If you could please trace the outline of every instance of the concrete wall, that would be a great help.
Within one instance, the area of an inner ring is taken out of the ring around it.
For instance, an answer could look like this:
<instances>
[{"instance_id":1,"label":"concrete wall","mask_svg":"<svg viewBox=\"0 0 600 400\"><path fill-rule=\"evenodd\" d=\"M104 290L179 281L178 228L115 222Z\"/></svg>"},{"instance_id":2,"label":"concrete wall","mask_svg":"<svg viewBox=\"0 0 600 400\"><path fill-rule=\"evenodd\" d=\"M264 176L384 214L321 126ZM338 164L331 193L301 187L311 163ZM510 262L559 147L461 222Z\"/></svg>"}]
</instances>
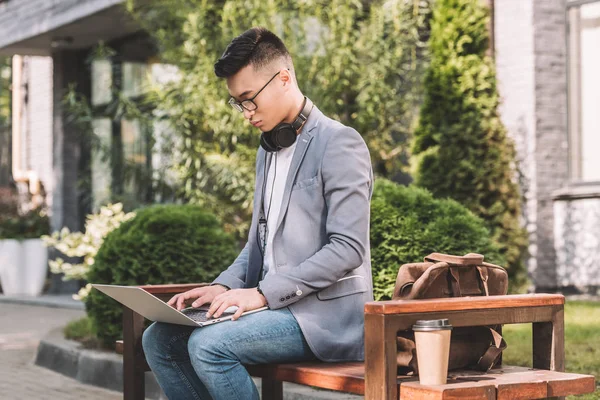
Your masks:
<instances>
[{"instance_id":1,"label":"concrete wall","mask_svg":"<svg viewBox=\"0 0 600 400\"><path fill-rule=\"evenodd\" d=\"M576 292L598 294L600 287L600 197L595 198L573 199L566 198L554 201L555 245L557 257L557 280L560 287L571 289Z\"/></svg>"},{"instance_id":2,"label":"concrete wall","mask_svg":"<svg viewBox=\"0 0 600 400\"><path fill-rule=\"evenodd\" d=\"M52 59L48 57L24 57L24 83L27 88L26 104L24 104L22 130L23 167L26 171L33 171L44 185L48 201L51 206L52 200L53 179L52 168L52 148L53 80L52 76L53 72Z\"/></svg>"},{"instance_id":3,"label":"concrete wall","mask_svg":"<svg viewBox=\"0 0 600 400\"><path fill-rule=\"evenodd\" d=\"M123 2L123 0L62 0L58 1L42 0L11 0L0 5L0 48L29 39L74 22L112 6ZM19 52L23 54L32 54L29 52ZM88 25L88 29L95 28Z\"/></svg>"}]
</instances>

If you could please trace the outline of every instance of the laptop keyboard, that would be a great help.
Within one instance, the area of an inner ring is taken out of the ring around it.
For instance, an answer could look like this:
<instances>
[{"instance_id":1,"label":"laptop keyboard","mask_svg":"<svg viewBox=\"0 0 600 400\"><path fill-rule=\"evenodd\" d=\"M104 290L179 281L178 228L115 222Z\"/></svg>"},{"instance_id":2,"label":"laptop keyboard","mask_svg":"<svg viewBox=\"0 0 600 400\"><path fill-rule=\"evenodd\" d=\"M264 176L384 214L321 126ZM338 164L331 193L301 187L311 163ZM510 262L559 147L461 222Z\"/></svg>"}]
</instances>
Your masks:
<instances>
[{"instance_id":1,"label":"laptop keyboard","mask_svg":"<svg viewBox=\"0 0 600 400\"><path fill-rule=\"evenodd\" d=\"M207 318L207 310L197 309L188 308L188 309L181 310L181 312L196 322L206 322L206 321L214 319L213 317L209 318ZM221 316L227 316L232 314L234 313L228 313L224 312Z\"/></svg>"}]
</instances>

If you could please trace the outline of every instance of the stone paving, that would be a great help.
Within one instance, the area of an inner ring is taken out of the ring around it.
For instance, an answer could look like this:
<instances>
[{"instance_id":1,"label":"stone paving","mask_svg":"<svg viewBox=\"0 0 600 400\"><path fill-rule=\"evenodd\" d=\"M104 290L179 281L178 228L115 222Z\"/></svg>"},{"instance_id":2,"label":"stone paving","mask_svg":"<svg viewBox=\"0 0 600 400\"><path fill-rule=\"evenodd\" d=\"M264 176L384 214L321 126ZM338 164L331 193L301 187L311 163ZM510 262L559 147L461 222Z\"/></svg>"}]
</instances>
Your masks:
<instances>
[{"instance_id":1,"label":"stone paving","mask_svg":"<svg viewBox=\"0 0 600 400\"><path fill-rule=\"evenodd\" d=\"M44 400L77 400L81 399L92 400L113 400L122 399L121 393L103 389L83 384L75 380L33 364L39 340L52 330L65 325L70 321L85 316L84 312L79 310L64 309L25 305L0 303L0 399L5 400L37 399Z\"/></svg>"}]
</instances>

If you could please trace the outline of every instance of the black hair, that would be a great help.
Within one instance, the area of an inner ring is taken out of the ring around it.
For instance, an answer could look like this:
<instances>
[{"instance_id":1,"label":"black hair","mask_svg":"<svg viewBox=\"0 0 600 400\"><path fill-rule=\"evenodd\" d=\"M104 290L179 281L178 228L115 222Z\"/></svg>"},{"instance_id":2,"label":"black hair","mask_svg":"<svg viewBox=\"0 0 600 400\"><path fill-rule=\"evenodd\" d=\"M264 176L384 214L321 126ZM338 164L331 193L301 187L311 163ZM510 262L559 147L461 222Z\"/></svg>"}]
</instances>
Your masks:
<instances>
[{"instance_id":1,"label":"black hair","mask_svg":"<svg viewBox=\"0 0 600 400\"><path fill-rule=\"evenodd\" d=\"M286 47L279 37L265 28L260 27L256 27L248 30L232 40L219 60L215 63L214 68L215 74L221 78L227 78L233 76L242 68L250 64L259 69L267 65L277 58L283 58L291 61L290 55Z\"/></svg>"}]
</instances>

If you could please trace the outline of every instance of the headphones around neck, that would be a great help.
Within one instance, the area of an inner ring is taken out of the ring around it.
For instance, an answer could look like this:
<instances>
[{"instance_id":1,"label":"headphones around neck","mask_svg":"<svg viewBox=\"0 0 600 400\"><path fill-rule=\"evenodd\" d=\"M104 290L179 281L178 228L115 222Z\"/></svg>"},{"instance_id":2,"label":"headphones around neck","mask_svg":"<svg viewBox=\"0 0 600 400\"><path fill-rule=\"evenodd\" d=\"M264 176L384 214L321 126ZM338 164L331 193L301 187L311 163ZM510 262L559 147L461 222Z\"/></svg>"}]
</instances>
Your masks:
<instances>
[{"instance_id":1,"label":"headphones around neck","mask_svg":"<svg viewBox=\"0 0 600 400\"><path fill-rule=\"evenodd\" d=\"M295 119L291 124L283 122L279 124L270 131L261 133L260 144L263 149L268 152L275 152L291 146L295 143L299 130L300 130L312 111L313 105L312 101L306 97L304 97L304 105L302 109Z\"/></svg>"}]
</instances>

